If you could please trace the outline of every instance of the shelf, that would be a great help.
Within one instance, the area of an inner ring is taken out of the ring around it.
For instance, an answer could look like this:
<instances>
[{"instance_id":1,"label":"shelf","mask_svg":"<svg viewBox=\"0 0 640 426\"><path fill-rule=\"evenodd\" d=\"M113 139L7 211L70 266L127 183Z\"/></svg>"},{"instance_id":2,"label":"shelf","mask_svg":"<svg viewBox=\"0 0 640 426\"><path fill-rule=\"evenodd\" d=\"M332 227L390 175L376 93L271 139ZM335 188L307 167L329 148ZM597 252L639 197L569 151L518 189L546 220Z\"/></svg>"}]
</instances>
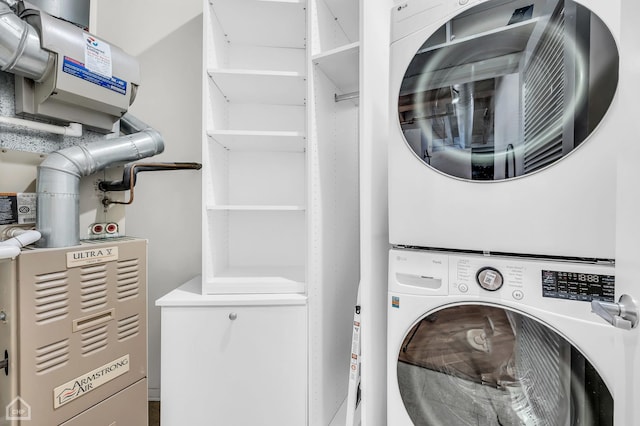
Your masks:
<instances>
[{"instance_id":1,"label":"shelf","mask_svg":"<svg viewBox=\"0 0 640 426\"><path fill-rule=\"evenodd\" d=\"M156 301L154 305L165 307L204 306L275 306L298 305L305 305L307 301L306 295L298 294L284 294L280 293L272 294L202 294L202 276L197 276Z\"/></svg>"},{"instance_id":2,"label":"shelf","mask_svg":"<svg viewBox=\"0 0 640 426\"><path fill-rule=\"evenodd\" d=\"M298 152L304 152L306 138L304 133L292 131L257 131L235 130L209 130L206 134L228 150L239 151L275 151Z\"/></svg>"},{"instance_id":3,"label":"shelf","mask_svg":"<svg viewBox=\"0 0 640 426\"><path fill-rule=\"evenodd\" d=\"M358 91L359 83L359 55L360 45L358 41L347 45L336 48L326 52L321 53L312 57L313 64L318 66L336 86L345 92L353 92Z\"/></svg>"},{"instance_id":4,"label":"shelf","mask_svg":"<svg viewBox=\"0 0 640 426\"><path fill-rule=\"evenodd\" d=\"M222 271L208 281L208 285L213 288L222 293L304 293L305 289L305 267L297 266L289 267L232 267Z\"/></svg>"},{"instance_id":5,"label":"shelf","mask_svg":"<svg viewBox=\"0 0 640 426\"><path fill-rule=\"evenodd\" d=\"M281 1L269 0L208 0L214 16L214 24L220 25L229 42L231 43L278 47L292 47L301 49L305 47L306 29L305 9L306 1L298 0Z\"/></svg>"},{"instance_id":6,"label":"shelf","mask_svg":"<svg viewBox=\"0 0 640 426\"><path fill-rule=\"evenodd\" d=\"M303 206L293 205L208 205L206 210L217 211L273 211L275 212L280 211L284 212L291 211L304 211L307 209Z\"/></svg>"},{"instance_id":7,"label":"shelf","mask_svg":"<svg viewBox=\"0 0 640 426\"><path fill-rule=\"evenodd\" d=\"M296 72L274 71L237 70L231 69L209 69L208 74L225 97L230 102L287 105L304 105L306 96L306 78L303 74Z\"/></svg>"}]
</instances>

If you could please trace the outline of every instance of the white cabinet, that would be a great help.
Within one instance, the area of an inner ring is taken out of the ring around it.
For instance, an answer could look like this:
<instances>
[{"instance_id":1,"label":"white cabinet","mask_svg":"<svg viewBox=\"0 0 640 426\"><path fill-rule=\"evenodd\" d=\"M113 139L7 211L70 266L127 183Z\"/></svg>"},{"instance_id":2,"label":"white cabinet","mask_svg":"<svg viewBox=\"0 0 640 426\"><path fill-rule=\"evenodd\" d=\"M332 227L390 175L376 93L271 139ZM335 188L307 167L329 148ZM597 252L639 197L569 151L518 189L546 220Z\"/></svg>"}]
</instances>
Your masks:
<instances>
[{"instance_id":1,"label":"white cabinet","mask_svg":"<svg viewBox=\"0 0 640 426\"><path fill-rule=\"evenodd\" d=\"M162 425L223 425L234 426L257 425L299 426L306 424L307 384L306 298L298 295L268 295L202 296L200 289L200 279L194 279L156 302L161 307L162 333L162 400L161 421Z\"/></svg>"}]
</instances>

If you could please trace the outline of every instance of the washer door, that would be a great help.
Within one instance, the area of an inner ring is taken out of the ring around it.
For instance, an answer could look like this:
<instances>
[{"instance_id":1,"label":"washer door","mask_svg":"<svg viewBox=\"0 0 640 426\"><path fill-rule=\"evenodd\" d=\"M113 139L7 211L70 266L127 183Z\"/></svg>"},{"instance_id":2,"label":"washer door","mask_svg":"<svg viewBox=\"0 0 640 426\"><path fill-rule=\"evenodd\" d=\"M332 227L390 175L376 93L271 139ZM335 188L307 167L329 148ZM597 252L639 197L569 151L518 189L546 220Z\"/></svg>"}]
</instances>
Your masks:
<instances>
[{"instance_id":1,"label":"washer door","mask_svg":"<svg viewBox=\"0 0 640 426\"><path fill-rule=\"evenodd\" d=\"M407 333L398 354L397 375L400 394L408 415L415 425L497 426L504 425L519 425L534 426L613 425L613 398L596 370L584 356L564 338L540 322L514 311L485 305L461 305L442 309L421 319Z\"/></svg>"},{"instance_id":2,"label":"washer door","mask_svg":"<svg viewBox=\"0 0 640 426\"><path fill-rule=\"evenodd\" d=\"M496 181L529 174L551 165L573 151L594 131L611 105L618 82L619 54L614 38L602 20L587 8L571 0L540 0L518 1L490 0L476 5L451 19L429 36L415 54L408 66L398 94L398 118L407 145L425 164L446 175L469 180Z\"/></svg>"}]
</instances>

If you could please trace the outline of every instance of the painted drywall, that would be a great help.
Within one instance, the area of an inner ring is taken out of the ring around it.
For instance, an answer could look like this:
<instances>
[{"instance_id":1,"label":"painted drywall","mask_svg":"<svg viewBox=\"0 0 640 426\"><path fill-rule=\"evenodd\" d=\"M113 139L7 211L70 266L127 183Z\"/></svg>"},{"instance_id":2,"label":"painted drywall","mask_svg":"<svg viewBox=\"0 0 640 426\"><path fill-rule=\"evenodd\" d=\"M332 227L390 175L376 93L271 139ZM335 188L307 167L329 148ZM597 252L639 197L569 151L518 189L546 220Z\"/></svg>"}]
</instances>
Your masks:
<instances>
[{"instance_id":1,"label":"painted drywall","mask_svg":"<svg viewBox=\"0 0 640 426\"><path fill-rule=\"evenodd\" d=\"M113 42L128 52L142 52L137 56L141 67L141 84L136 101L130 110L134 115L161 132L165 140L165 150L163 154L153 157L153 161L201 161L201 98L202 16L182 13L183 9L193 10L195 4L200 5L198 0L179 2L180 10L176 10L177 3L173 2L173 8L159 6L149 7L137 21L122 18L118 10L136 10L146 2L138 0L126 2L110 0L99 2L97 21L97 35ZM160 395L160 311L154 301L201 272L201 233L200 229L201 177L199 171L170 171L165 172L146 172L138 175L134 203L126 208L127 235L148 239L149 268L148 311L149 351L149 399L158 399ZM171 31L159 31L170 16L176 19L170 25ZM148 39L150 33L154 34L155 40Z\"/></svg>"},{"instance_id":2,"label":"painted drywall","mask_svg":"<svg viewBox=\"0 0 640 426\"><path fill-rule=\"evenodd\" d=\"M197 0L185 0L180 2L165 0L91 0L91 16L90 20L91 32L122 48L131 55L137 56L156 45L158 41L168 37L179 30L185 23L190 21L202 13L202 2ZM167 59L171 58L171 53Z\"/></svg>"},{"instance_id":3,"label":"painted drywall","mask_svg":"<svg viewBox=\"0 0 640 426\"><path fill-rule=\"evenodd\" d=\"M360 4L361 10L361 51L360 68L360 132L361 148L360 155L361 267L361 302L362 308L361 333L363 361L361 373L362 397L362 424L370 426L386 425L386 299L389 239L388 234L387 150L389 90L389 30L391 0L373 2L362 0Z\"/></svg>"}]
</instances>

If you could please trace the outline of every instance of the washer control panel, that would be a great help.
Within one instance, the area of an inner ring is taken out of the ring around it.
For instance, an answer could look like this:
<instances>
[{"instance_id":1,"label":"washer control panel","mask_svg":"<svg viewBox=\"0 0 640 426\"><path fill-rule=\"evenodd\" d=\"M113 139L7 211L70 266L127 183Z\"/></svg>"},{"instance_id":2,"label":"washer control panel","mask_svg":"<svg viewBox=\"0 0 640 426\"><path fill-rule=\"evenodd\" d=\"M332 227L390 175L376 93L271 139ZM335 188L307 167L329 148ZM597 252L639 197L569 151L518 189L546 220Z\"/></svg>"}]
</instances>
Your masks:
<instances>
[{"instance_id":1,"label":"washer control panel","mask_svg":"<svg viewBox=\"0 0 640 426\"><path fill-rule=\"evenodd\" d=\"M563 270L541 270L543 297L585 301L599 300L611 302L615 302L615 279L613 275L605 275L593 273L562 271Z\"/></svg>"},{"instance_id":2,"label":"washer control panel","mask_svg":"<svg viewBox=\"0 0 640 426\"><path fill-rule=\"evenodd\" d=\"M583 309L582 302L597 300L613 302L616 296L615 287L614 265L606 263L602 264L539 259L485 255L470 253L466 254L410 249L394 249L390 251L389 275L389 291L404 294L438 296L463 296L467 298L482 298L489 302L500 300L526 304L535 303L542 303L546 306L558 303L565 307L565 302L578 302L575 309Z\"/></svg>"}]
</instances>

